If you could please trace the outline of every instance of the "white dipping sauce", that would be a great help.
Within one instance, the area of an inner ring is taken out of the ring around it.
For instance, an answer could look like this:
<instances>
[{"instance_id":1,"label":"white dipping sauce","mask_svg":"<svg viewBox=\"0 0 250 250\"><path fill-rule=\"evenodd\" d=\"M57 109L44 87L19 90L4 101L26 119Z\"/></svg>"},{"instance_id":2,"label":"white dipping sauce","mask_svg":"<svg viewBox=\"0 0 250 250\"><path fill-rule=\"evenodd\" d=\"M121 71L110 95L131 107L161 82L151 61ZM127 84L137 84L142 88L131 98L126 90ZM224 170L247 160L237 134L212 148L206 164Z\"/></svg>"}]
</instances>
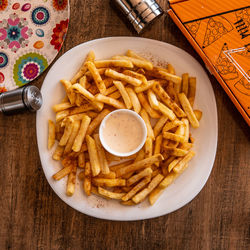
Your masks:
<instances>
[{"instance_id":1,"label":"white dipping sauce","mask_svg":"<svg viewBox=\"0 0 250 250\"><path fill-rule=\"evenodd\" d=\"M144 133L143 127L141 123L136 116L131 113L127 112L115 112L110 115L105 122L103 128L103 139L108 147L114 151L118 153L125 153L130 152L136 149L143 141Z\"/></svg>"}]
</instances>

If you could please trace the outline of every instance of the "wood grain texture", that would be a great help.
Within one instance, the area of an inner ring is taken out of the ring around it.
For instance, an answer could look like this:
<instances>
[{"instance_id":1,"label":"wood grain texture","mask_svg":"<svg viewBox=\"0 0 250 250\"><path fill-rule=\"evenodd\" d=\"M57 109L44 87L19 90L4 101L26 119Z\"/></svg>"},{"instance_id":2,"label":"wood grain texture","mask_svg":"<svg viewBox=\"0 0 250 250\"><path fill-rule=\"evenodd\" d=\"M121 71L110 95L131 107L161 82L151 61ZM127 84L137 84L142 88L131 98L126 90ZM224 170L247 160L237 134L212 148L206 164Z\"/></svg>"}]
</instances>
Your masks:
<instances>
[{"instance_id":1,"label":"wood grain texture","mask_svg":"<svg viewBox=\"0 0 250 250\"><path fill-rule=\"evenodd\" d=\"M249 128L232 103L214 77L209 76L212 83L217 101L219 125L218 150L213 170L209 179L205 186L196 198L184 207L168 215L153 219L135 222L115 222L96 219L77 212L60 200L49 186L43 173L37 148L35 125L35 115L26 113L21 115L9 116L0 115L0 186L1 190L0 201L0 249L181 249L197 249L201 250L220 249L249 249L250 245L249 218L249 205L250 189L249 185L250 149L250 137ZM57 58L74 46L86 41L102 37L115 36L138 36L128 24L123 22L115 10L110 7L109 1L97 0L71 0L71 17L69 29L64 45ZM158 20L141 36L171 43L185 50L194 57L204 66L200 58L169 17L165 15ZM48 70L33 83L40 88L44 78ZM167 0L158 1L165 10L167 9Z\"/></svg>"}]
</instances>

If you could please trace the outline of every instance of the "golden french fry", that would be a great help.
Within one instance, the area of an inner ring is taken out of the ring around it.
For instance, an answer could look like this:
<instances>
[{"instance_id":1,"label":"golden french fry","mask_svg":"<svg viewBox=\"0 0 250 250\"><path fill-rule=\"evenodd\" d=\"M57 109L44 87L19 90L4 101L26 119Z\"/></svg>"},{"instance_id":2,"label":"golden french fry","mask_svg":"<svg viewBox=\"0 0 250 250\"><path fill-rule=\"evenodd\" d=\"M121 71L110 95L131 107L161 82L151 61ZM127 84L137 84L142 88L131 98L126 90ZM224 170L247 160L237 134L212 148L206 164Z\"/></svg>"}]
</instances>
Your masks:
<instances>
[{"instance_id":1,"label":"golden french fry","mask_svg":"<svg viewBox=\"0 0 250 250\"><path fill-rule=\"evenodd\" d=\"M162 70L158 71L160 78L164 79L165 80L171 81L178 84L179 83L181 83L182 79L181 77L168 73L165 71L160 71Z\"/></svg>"},{"instance_id":2,"label":"golden french fry","mask_svg":"<svg viewBox=\"0 0 250 250\"><path fill-rule=\"evenodd\" d=\"M153 143L152 138L148 137L147 136L145 143L144 148L145 146L145 158L148 158L152 156L153 152Z\"/></svg>"},{"instance_id":3,"label":"golden french fry","mask_svg":"<svg viewBox=\"0 0 250 250\"><path fill-rule=\"evenodd\" d=\"M134 86L140 86L142 82L141 80L135 78L116 71L111 69L107 69L105 72L105 75L114 79L117 80L123 81L128 83Z\"/></svg>"},{"instance_id":4,"label":"golden french fry","mask_svg":"<svg viewBox=\"0 0 250 250\"><path fill-rule=\"evenodd\" d=\"M132 88L126 87L126 90L130 98L133 108L136 113L140 113L141 109L141 105L139 100L136 94Z\"/></svg>"},{"instance_id":5,"label":"golden french fry","mask_svg":"<svg viewBox=\"0 0 250 250\"><path fill-rule=\"evenodd\" d=\"M90 51L87 56L85 61L84 61L82 65L78 71L73 77L71 80L72 85L73 84L77 82L77 80L85 74L87 70L87 68L85 64L86 61L92 61L92 63L95 59L95 55L93 51Z\"/></svg>"},{"instance_id":6,"label":"golden french fry","mask_svg":"<svg viewBox=\"0 0 250 250\"><path fill-rule=\"evenodd\" d=\"M154 109L158 110L159 108L159 103L156 96L152 90L150 88L147 92L148 99L150 106Z\"/></svg>"},{"instance_id":7,"label":"golden french fry","mask_svg":"<svg viewBox=\"0 0 250 250\"><path fill-rule=\"evenodd\" d=\"M119 161L121 160L121 157L120 157L113 155L107 151L105 151L106 157L108 161L108 162Z\"/></svg>"},{"instance_id":8,"label":"golden french fry","mask_svg":"<svg viewBox=\"0 0 250 250\"><path fill-rule=\"evenodd\" d=\"M153 129L154 133L154 136L157 137L161 131L168 119L168 117L164 116L160 116L162 117L158 120Z\"/></svg>"},{"instance_id":9,"label":"golden french fry","mask_svg":"<svg viewBox=\"0 0 250 250\"><path fill-rule=\"evenodd\" d=\"M179 105L178 95L177 94L175 90L173 85L174 83L170 81L169 80L169 84L166 85L165 90L168 94L170 98L171 98L173 102Z\"/></svg>"},{"instance_id":10,"label":"golden french fry","mask_svg":"<svg viewBox=\"0 0 250 250\"><path fill-rule=\"evenodd\" d=\"M98 68L105 68L116 67L133 68L133 65L131 61L122 59L120 60L99 60L94 62L94 63L97 69Z\"/></svg>"},{"instance_id":11,"label":"golden french fry","mask_svg":"<svg viewBox=\"0 0 250 250\"><path fill-rule=\"evenodd\" d=\"M191 106L193 107L194 102L196 93L196 77L189 77L189 89L187 97L188 97L189 101Z\"/></svg>"},{"instance_id":12,"label":"golden french fry","mask_svg":"<svg viewBox=\"0 0 250 250\"><path fill-rule=\"evenodd\" d=\"M162 181L159 185L158 188L160 189L164 189L169 186L169 185L173 183L173 181L180 175L176 173L172 171L172 172L167 175Z\"/></svg>"},{"instance_id":13,"label":"golden french fry","mask_svg":"<svg viewBox=\"0 0 250 250\"><path fill-rule=\"evenodd\" d=\"M124 74L140 80L143 82L141 83L146 85L147 84L147 80L145 76L142 74L135 72L131 70L124 70L122 73Z\"/></svg>"},{"instance_id":14,"label":"golden french fry","mask_svg":"<svg viewBox=\"0 0 250 250\"><path fill-rule=\"evenodd\" d=\"M84 168L85 166L85 154L84 153L80 153L78 156L78 167L80 168Z\"/></svg>"},{"instance_id":15,"label":"golden french fry","mask_svg":"<svg viewBox=\"0 0 250 250\"><path fill-rule=\"evenodd\" d=\"M107 88L111 87L113 84L113 80L115 79L107 77L103 80L103 81L106 87Z\"/></svg>"},{"instance_id":16,"label":"golden french fry","mask_svg":"<svg viewBox=\"0 0 250 250\"><path fill-rule=\"evenodd\" d=\"M190 104L185 94L184 93L180 93L179 95L178 93L179 100L188 118L190 123L193 126L191 127L198 128L199 126L199 122L196 117Z\"/></svg>"},{"instance_id":17,"label":"golden french fry","mask_svg":"<svg viewBox=\"0 0 250 250\"><path fill-rule=\"evenodd\" d=\"M143 178L148 176L152 174L153 171L152 170L149 166L148 168L146 168L140 172L138 174L134 175L127 180L127 186L130 186L138 181Z\"/></svg>"},{"instance_id":18,"label":"golden french fry","mask_svg":"<svg viewBox=\"0 0 250 250\"><path fill-rule=\"evenodd\" d=\"M151 70L153 69L153 65L150 61L142 60L136 58L124 56L115 56L111 58L114 59L123 59L131 61L136 67L142 68L147 70Z\"/></svg>"},{"instance_id":19,"label":"golden french fry","mask_svg":"<svg viewBox=\"0 0 250 250\"><path fill-rule=\"evenodd\" d=\"M92 190L91 177L91 167L90 162L87 162L85 166L85 170L84 175L85 175L83 184L83 188L86 194L87 195L89 196L90 195Z\"/></svg>"},{"instance_id":20,"label":"golden french fry","mask_svg":"<svg viewBox=\"0 0 250 250\"><path fill-rule=\"evenodd\" d=\"M149 184L148 187L145 188L134 196L132 199L136 204L144 200L148 194L150 194L153 190L153 189L157 187L160 182L161 182L164 177L163 175L159 174L155 176Z\"/></svg>"},{"instance_id":21,"label":"golden french fry","mask_svg":"<svg viewBox=\"0 0 250 250\"><path fill-rule=\"evenodd\" d=\"M67 175L71 172L72 166L68 166L64 168L59 171L55 174L53 175L53 179L55 180L59 180L66 176Z\"/></svg>"},{"instance_id":22,"label":"golden french fry","mask_svg":"<svg viewBox=\"0 0 250 250\"><path fill-rule=\"evenodd\" d=\"M116 86L120 93L122 97L127 109L131 109L132 108L132 104L129 96L123 84L121 83L123 82L117 81L113 81L114 85Z\"/></svg>"},{"instance_id":23,"label":"golden french fry","mask_svg":"<svg viewBox=\"0 0 250 250\"><path fill-rule=\"evenodd\" d=\"M110 172L106 174L100 173L98 176L98 178L111 179L115 179L116 177L116 173L112 171L110 171Z\"/></svg>"},{"instance_id":24,"label":"golden french fry","mask_svg":"<svg viewBox=\"0 0 250 250\"><path fill-rule=\"evenodd\" d=\"M184 132L185 142L188 142L189 138L189 122L187 118L182 118L181 121L183 122L184 128Z\"/></svg>"},{"instance_id":25,"label":"golden french fry","mask_svg":"<svg viewBox=\"0 0 250 250\"><path fill-rule=\"evenodd\" d=\"M101 94L105 94L106 88L106 87L101 77L101 76L95 66L93 62L86 62L86 65L92 76L95 82L95 83Z\"/></svg>"},{"instance_id":26,"label":"golden french fry","mask_svg":"<svg viewBox=\"0 0 250 250\"><path fill-rule=\"evenodd\" d=\"M90 71L87 71L85 75L87 77L87 81L90 82L95 79L93 77L93 76ZM100 68L98 70L97 68L97 72L100 74L98 75L104 75L106 68ZM104 83L104 80L103 81Z\"/></svg>"},{"instance_id":27,"label":"golden french fry","mask_svg":"<svg viewBox=\"0 0 250 250\"><path fill-rule=\"evenodd\" d=\"M175 121L168 122L166 123L162 130L162 132L166 132L172 129L181 125L183 125L183 122L178 120L173 120Z\"/></svg>"},{"instance_id":28,"label":"golden french fry","mask_svg":"<svg viewBox=\"0 0 250 250\"><path fill-rule=\"evenodd\" d=\"M143 147L137 154L135 160L134 158L134 162L136 162L144 159L145 157L144 158L145 154L144 149Z\"/></svg>"},{"instance_id":29,"label":"golden french fry","mask_svg":"<svg viewBox=\"0 0 250 250\"><path fill-rule=\"evenodd\" d=\"M163 156L160 154L156 154L158 155L154 155L148 158L144 159L140 161L135 162L129 165L119 169L116 172L117 177L119 177L131 172L146 168L148 166L160 161L164 160Z\"/></svg>"},{"instance_id":30,"label":"golden french fry","mask_svg":"<svg viewBox=\"0 0 250 250\"><path fill-rule=\"evenodd\" d=\"M185 136L172 133L168 132L163 132L163 138L168 139L174 141L180 142L182 143L186 142L186 140Z\"/></svg>"},{"instance_id":31,"label":"golden french fry","mask_svg":"<svg viewBox=\"0 0 250 250\"><path fill-rule=\"evenodd\" d=\"M106 197L113 199L118 199L118 200L122 198L126 193L115 193L102 188L102 187L99 186L98 189L99 194L100 194Z\"/></svg>"},{"instance_id":32,"label":"golden french fry","mask_svg":"<svg viewBox=\"0 0 250 250\"><path fill-rule=\"evenodd\" d=\"M88 111L86 114L92 119L96 118L99 113L92 111Z\"/></svg>"},{"instance_id":33,"label":"golden french fry","mask_svg":"<svg viewBox=\"0 0 250 250\"><path fill-rule=\"evenodd\" d=\"M78 175L78 179L81 181L85 180L84 179L84 175L85 177L84 171L81 171Z\"/></svg>"},{"instance_id":34,"label":"golden french fry","mask_svg":"<svg viewBox=\"0 0 250 250\"><path fill-rule=\"evenodd\" d=\"M102 178L96 177L92 179L94 185L99 186L110 187L121 186L125 186L126 184L126 180L124 179L106 179Z\"/></svg>"},{"instance_id":35,"label":"golden french fry","mask_svg":"<svg viewBox=\"0 0 250 250\"><path fill-rule=\"evenodd\" d=\"M173 121L176 117L173 111L163 104L164 103L158 102L158 108L161 113L165 116L166 116L171 120Z\"/></svg>"},{"instance_id":36,"label":"golden french fry","mask_svg":"<svg viewBox=\"0 0 250 250\"><path fill-rule=\"evenodd\" d=\"M132 198L135 194L143 188L149 183L151 179L150 176L148 176L142 180L135 186L124 196L122 198L123 201L127 201Z\"/></svg>"},{"instance_id":37,"label":"golden french fry","mask_svg":"<svg viewBox=\"0 0 250 250\"><path fill-rule=\"evenodd\" d=\"M182 158L176 158L178 159L174 159L168 166L168 172L170 173L172 170L181 159Z\"/></svg>"},{"instance_id":38,"label":"golden french fry","mask_svg":"<svg viewBox=\"0 0 250 250\"><path fill-rule=\"evenodd\" d=\"M55 125L53 121L49 120L48 123L48 149L51 149L53 146L55 142Z\"/></svg>"},{"instance_id":39,"label":"golden french fry","mask_svg":"<svg viewBox=\"0 0 250 250\"><path fill-rule=\"evenodd\" d=\"M154 140L155 138L153 130L150 122L149 117L146 111L144 110L146 109L142 109L140 113L140 114L146 125L147 129L147 135L148 137L153 139Z\"/></svg>"},{"instance_id":40,"label":"golden french fry","mask_svg":"<svg viewBox=\"0 0 250 250\"><path fill-rule=\"evenodd\" d=\"M158 96L162 101L164 103L177 115L175 116L181 117L185 117L186 115L182 109L173 101L172 101L170 97L166 92L161 86L159 83L155 83L152 88L153 90Z\"/></svg>"},{"instance_id":41,"label":"golden french fry","mask_svg":"<svg viewBox=\"0 0 250 250\"><path fill-rule=\"evenodd\" d=\"M175 75L175 69L172 64L168 63L167 68L168 72L171 74Z\"/></svg>"},{"instance_id":42,"label":"golden french fry","mask_svg":"<svg viewBox=\"0 0 250 250\"><path fill-rule=\"evenodd\" d=\"M84 74L84 76L80 78L79 83L82 87L86 89L87 87L88 81L87 83L87 78Z\"/></svg>"},{"instance_id":43,"label":"golden french fry","mask_svg":"<svg viewBox=\"0 0 250 250\"><path fill-rule=\"evenodd\" d=\"M66 125L65 127L63 136L62 136L60 141L59 144L61 146L65 146L67 143L68 139L69 139L73 129L73 122L71 121L69 121Z\"/></svg>"},{"instance_id":44,"label":"golden french fry","mask_svg":"<svg viewBox=\"0 0 250 250\"><path fill-rule=\"evenodd\" d=\"M129 165L134 161L131 160L129 161L128 161L114 165L109 167L111 171L117 171L119 169Z\"/></svg>"},{"instance_id":45,"label":"golden french fry","mask_svg":"<svg viewBox=\"0 0 250 250\"><path fill-rule=\"evenodd\" d=\"M91 135L100 124L104 118L104 117L110 113L110 110L106 109L105 109L97 115L96 118L95 117L89 125L86 132L86 135Z\"/></svg>"},{"instance_id":46,"label":"golden french fry","mask_svg":"<svg viewBox=\"0 0 250 250\"><path fill-rule=\"evenodd\" d=\"M183 75L182 73L182 91L187 97L189 89L189 87L188 89L189 85L189 75L188 73L184 73Z\"/></svg>"},{"instance_id":47,"label":"golden french fry","mask_svg":"<svg viewBox=\"0 0 250 250\"><path fill-rule=\"evenodd\" d=\"M198 110L194 110L194 113L198 121L200 121L202 117L202 111Z\"/></svg>"},{"instance_id":48,"label":"golden french fry","mask_svg":"<svg viewBox=\"0 0 250 250\"><path fill-rule=\"evenodd\" d=\"M64 79L60 80L60 81L64 87L65 89L65 93L66 91L69 100L72 105L73 103L74 105L75 101L76 96L74 92L73 93L71 89L72 85L71 82Z\"/></svg>"},{"instance_id":49,"label":"golden french fry","mask_svg":"<svg viewBox=\"0 0 250 250\"><path fill-rule=\"evenodd\" d=\"M126 54L126 56L135 58L144 61L142 60L147 61L148 61L148 60L142 57L132 50L128 50Z\"/></svg>"},{"instance_id":50,"label":"golden french fry","mask_svg":"<svg viewBox=\"0 0 250 250\"><path fill-rule=\"evenodd\" d=\"M143 93L139 93L138 96L138 98L141 104L147 112L148 113L150 117L155 118L159 118L161 117L159 113L153 109L152 109L147 100L144 94Z\"/></svg>"},{"instance_id":51,"label":"golden french fry","mask_svg":"<svg viewBox=\"0 0 250 250\"><path fill-rule=\"evenodd\" d=\"M64 150L64 146L57 145L57 146L54 153L53 152L52 158L55 160L59 161L61 158L63 154Z\"/></svg>"},{"instance_id":52,"label":"golden french fry","mask_svg":"<svg viewBox=\"0 0 250 250\"><path fill-rule=\"evenodd\" d=\"M99 136L99 134L95 134L94 137L94 138L96 145L98 155L100 163L101 168L101 172L104 174L108 174L110 171L108 164L108 161L107 161L104 149L102 146Z\"/></svg>"},{"instance_id":53,"label":"golden french fry","mask_svg":"<svg viewBox=\"0 0 250 250\"><path fill-rule=\"evenodd\" d=\"M72 150L75 152L79 152L81 148L83 142L88 128L90 123L91 119L89 116L85 115L84 114L81 121L81 125L77 135L75 138L74 142L73 143Z\"/></svg>"},{"instance_id":54,"label":"golden french fry","mask_svg":"<svg viewBox=\"0 0 250 250\"><path fill-rule=\"evenodd\" d=\"M184 159L181 159L173 169L174 172L176 173L180 173L184 170L183 169L188 162L194 157L195 153L194 151L190 151L182 158Z\"/></svg>"},{"instance_id":55,"label":"golden french fry","mask_svg":"<svg viewBox=\"0 0 250 250\"><path fill-rule=\"evenodd\" d=\"M193 144L188 142L184 142L186 143L181 143L179 146L180 149L187 150L191 149L193 146Z\"/></svg>"},{"instance_id":56,"label":"golden french fry","mask_svg":"<svg viewBox=\"0 0 250 250\"><path fill-rule=\"evenodd\" d=\"M164 189L174 182L174 181L180 174L184 172L184 171L188 166L187 162L182 168L181 171L182 172L176 173L172 171L170 171L172 172L168 174L159 185L158 188L163 189Z\"/></svg>"},{"instance_id":57,"label":"golden french fry","mask_svg":"<svg viewBox=\"0 0 250 250\"><path fill-rule=\"evenodd\" d=\"M101 169L99 160L96 145L94 140L91 136L87 135L86 136L86 141L88 149L90 160L92 173L93 177L98 175L100 173Z\"/></svg>"},{"instance_id":58,"label":"golden french fry","mask_svg":"<svg viewBox=\"0 0 250 250\"><path fill-rule=\"evenodd\" d=\"M164 149L165 152L169 155L174 156L178 156L178 157L187 155L188 151L186 150L181 149L173 147L163 145Z\"/></svg>"},{"instance_id":59,"label":"golden french fry","mask_svg":"<svg viewBox=\"0 0 250 250\"><path fill-rule=\"evenodd\" d=\"M63 103L57 104L52 107L53 111L56 112L62 111L72 107L74 106L69 102L65 102Z\"/></svg>"},{"instance_id":60,"label":"golden french fry","mask_svg":"<svg viewBox=\"0 0 250 250\"><path fill-rule=\"evenodd\" d=\"M145 84L141 84L143 85L134 88L136 93L144 92L145 91L151 88L152 88L153 85L157 83L161 83L159 81L155 80L150 80Z\"/></svg>"},{"instance_id":61,"label":"golden french fry","mask_svg":"<svg viewBox=\"0 0 250 250\"><path fill-rule=\"evenodd\" d=\"M117 87L114 85L111 87L107 88L105 94L106 96L111 94L117 91Z\"/></svg>"},{"instance_id":62,"label":"golden french fry","mask_svg":"<svg viewBox=\"0 0 250 250\"><path fill-rule=\"evenodd\" d=\"M125 109L125 105L121 102L113 98L105 96L101 94L97 94L96 96L96 100L107 104L114 107L118 109Z\"/></svg>"},{"instance_id":63,"label":"golden french fry","mask_svg":"<svg viewBox=\"0 0 250 250\"><path fill-rule=\"evenodd\" d=\"M90 103L95 101L95 99L94 95L93 95L86 89L81 85L77 83L73 85L72 85L71 89L82 95L89 103L90 101Z\"/></svg>"},{"instance_id":64,"label":"golden french fry","mask_svg":"<svg viewBox=\"0 0 250 250\"><path fill-rule=\"evenodd\" d=\"M160 153L161 152L161 148L162 140L163 140L162 133L160 136L159 134L156 138L155 142L154 155L156 155ZM159 162L155 163L155 164L158 168L159 164Z\"/></svg>"},{"instance_id":65,"label":"golden french fry","mask_svg":"<svg viewBox=\"0 0 250 250\"><path fill-rule=\"evenodd\" d=\"M74 141L78 133L80 126L80 121L74 121L73 124L73 128L70 136L65 146L64 153L65 155L71 152L73 144L74 144Z\"/></svg>"},{"instance_id":66,"label":"golden french fry","mask_svg":"<svg viewBox=\"0 0 250 250\"><path fill-rule=\"evenodd\" d=\"M75 190L76 174L77 167L75 163L72 167L70 174L68 176L66 191L66 193L68 196L72 196L74 194Z\"/></svg>"},{"instance_id":67,"label":"golden french fry","mask_svg":"<svg viewBox=\"0 0 250 250\"><path fill-rule=\"evenodd\" d=\"M60 103L70 102L69 101L68 96L66 95L62 100Z\"/></svg>"},{"instance_id":68,"label":"golden french fry","mask_svg":"<svg viewBox=\"0 0 250 250\"><path fill-rule=\"evenodd\" d=\"M126 206L130 206L137 205L131 200L127 200L129 201L122 201L119 203Z\"/></svg>"},{"instance_id":69,"label":"golden french fry","mask_svg":"<svg viewBox=\"0 0 250 250\"><path fill-rule=\"evenodd\" d=\"M150 205L153 205L159 197L163 192L165 190L163 190L158 187L154 189L149 195L149 199Z\"/></svg>"},{"instance_id":70,"label":"golden french fry","mask_svg":"<svg viewBox=\"0 0 250 250\"><path fill-rule=\"evenodd\" d=\"M56 113L56 121L57 123L64 119L65 118L70 115L70 110L69 109L67 110L60 111Z\"/></svg>"},{"instance_id":71,"label":"golden french fry","mask_svg":"<svg viewBox=\"0 0 250 250\"><path fill-rule=\"evenodd\" d=\"M114 99L119 99L121 96L120 90L119 92L118 90L114 92L107 96Z\"/></svg>"}]
</instances>

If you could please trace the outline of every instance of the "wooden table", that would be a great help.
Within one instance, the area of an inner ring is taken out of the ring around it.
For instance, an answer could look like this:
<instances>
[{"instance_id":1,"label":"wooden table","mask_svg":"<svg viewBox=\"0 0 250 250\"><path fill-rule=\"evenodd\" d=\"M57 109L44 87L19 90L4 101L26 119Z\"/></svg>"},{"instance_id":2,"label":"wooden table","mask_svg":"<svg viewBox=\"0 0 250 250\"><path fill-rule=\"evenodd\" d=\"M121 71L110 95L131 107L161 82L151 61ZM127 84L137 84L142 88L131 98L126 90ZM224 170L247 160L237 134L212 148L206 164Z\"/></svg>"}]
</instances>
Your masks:
<instances>
[{"instance_id":1,"label":"wooden table","mask_svg":"<svg viewBox=\"0 0 250 250\"><path fill-rule=\"evenodd\" d=\"M217 155L211 176L203 189L195 199L179 210L170 214L155 219L133 222L116 222L97 219L87 216L76 211L61 201L52 190L48 184L43 173L37 149L35 122L35 115L26 113L21 115L7 116L0 115L0 185L1 189L0 208L0 249L182 249L246 249L250 246L249 223L249 200L250 194L249 177L250 157L249 128L215 78L208 74L214 90L217 102L219 123L219 131ZM65 43L57 58L73 47L83 42L102 37L115 36L138 36L129 26L124 23L115 10L110 7L109 1L97 0L71 0L71 17L69 29ZM141 36L164 41L177 46L185 50L193 56L204 66L200 58L169 17L165 14L154 25ZM48 70L33 83L40 88L44 78ZM168 6L165 0L160 0L160 4L166 10Z\"/></svg>"}]
</instances>

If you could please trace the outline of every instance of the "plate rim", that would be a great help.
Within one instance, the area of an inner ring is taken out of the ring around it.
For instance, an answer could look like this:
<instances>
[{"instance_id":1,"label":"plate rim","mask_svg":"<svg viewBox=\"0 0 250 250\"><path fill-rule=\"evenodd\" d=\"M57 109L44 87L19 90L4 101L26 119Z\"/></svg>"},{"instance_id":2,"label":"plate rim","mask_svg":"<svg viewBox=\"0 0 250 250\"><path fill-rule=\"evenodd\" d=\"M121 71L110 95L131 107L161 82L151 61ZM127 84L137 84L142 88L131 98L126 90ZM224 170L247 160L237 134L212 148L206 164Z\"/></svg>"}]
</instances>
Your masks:
<instances>
[{"instance_id":1,"label":"plate rim","mask_svg":"<svg viewBox=\"0 0 250 250\"><path fill-rule=\"evenodd\" d=\"M191 55L183 49L169 43L153 39L145 38L141 37L125 36L110 36L112 37L99 38L87 41L79 44L73 47L66 52L57 59L51 66L45 77L43 82L44 83L46 80L50 71L55 65L59 60L59 62L64 59L62 58L73 50L84 45L86 46L90 44L107 40L118 40L122 39L141 40L147 41L151 43L160 44L164 46L169 46L181 50L185 54L192 58L195 62L199 64L205 74L207 78L210 83L209 87L212 91L212 102L214 103L214 107L216 112L214 113L215 117L215 124L214 122L215 130L215 145L213 154L211 158L212 163L207 173L207 177L203 178L202 185L199 186L199 190L195 190L191 195L187 202L182 202L175 207L175 208L168 212L164 213L160 213L156 215L150 216L140 216L136 219L132 218L125 218L125 219L121 217L117 218L109 218L109 216L93 215L93 213L81 211L64 198L60 196L59 192L55 189L54 189L46 175L42 162L40 146L38 142L38 111L36 114L36 133L38 149L41 164L46 180L49 184L52 189L61 200L69 206L75 210L81 213L95 218L107 220L112 221L136 221L156 218L172 213L190 203L202 190L206 184L211 174L215 161L217 151L218 141L218 112L216 100L214 91L210 80L207 73L202 65ZM40 92L45 88L43 83Z\"/></svg>"}]
</instances>

